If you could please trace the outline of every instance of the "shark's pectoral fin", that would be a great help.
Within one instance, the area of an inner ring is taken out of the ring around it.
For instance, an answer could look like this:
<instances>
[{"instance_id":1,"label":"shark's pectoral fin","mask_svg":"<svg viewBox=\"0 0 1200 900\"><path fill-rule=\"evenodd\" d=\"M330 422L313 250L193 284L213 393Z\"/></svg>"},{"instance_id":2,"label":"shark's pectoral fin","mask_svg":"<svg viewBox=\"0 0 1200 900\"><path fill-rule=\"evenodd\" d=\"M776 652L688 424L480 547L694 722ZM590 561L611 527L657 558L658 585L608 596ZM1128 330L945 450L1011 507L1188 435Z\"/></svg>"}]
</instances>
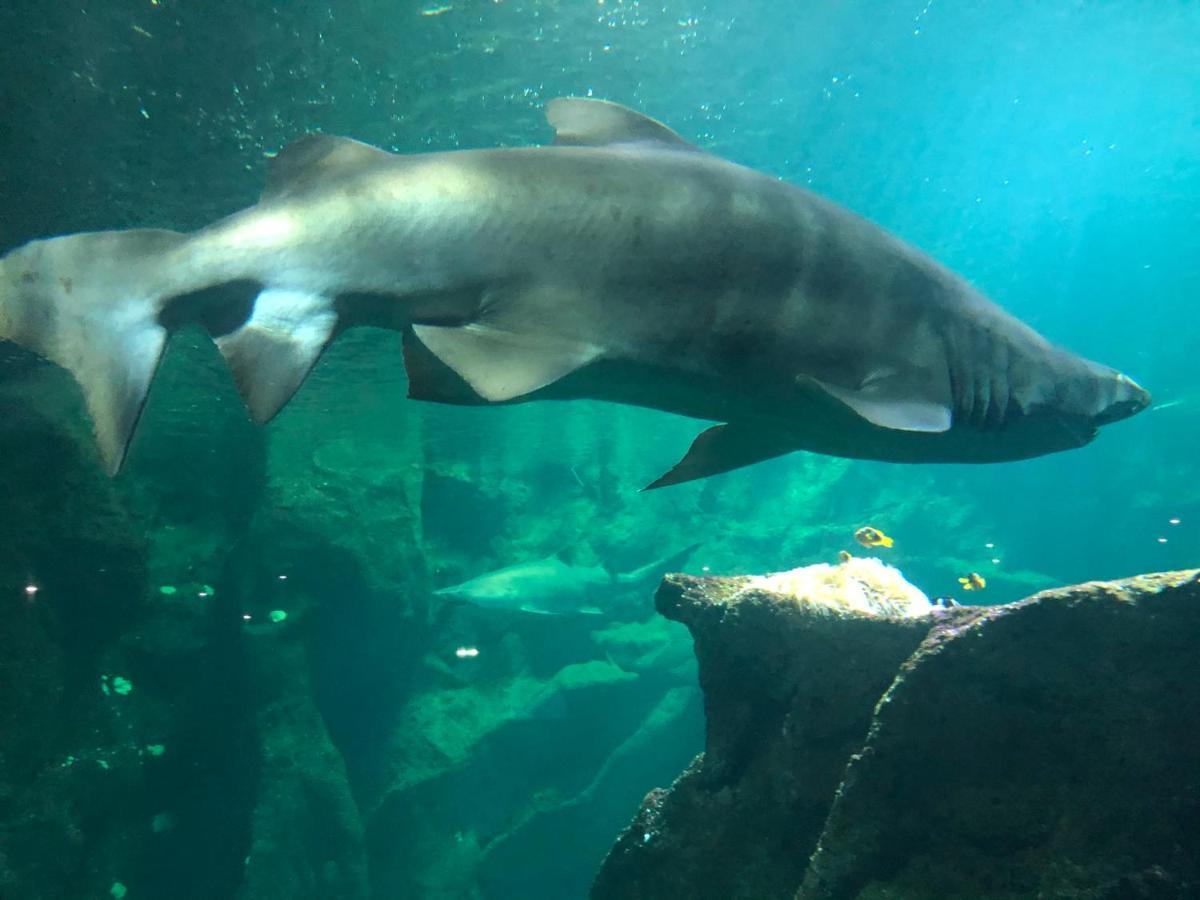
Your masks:
<instances>
[{"instance_id":1,"label":"shark's pectoral fin","mask_svg":"<svg viewBox=\"0 0 1200 900\"><path fill-rule=\"evenodd\" d=\"M670 470L642 490L649 490L681 483L725 472L782 455L797 449L795 441L779 436L760 433L746 424L720 424L709 428L697 436L685 456Z\"/></svg>"},{"instance_id":2,"label":"shark's pectoral fin","mask_svg":"<svg viewBox=\"0 0 1200 900\"><path fill-rule=\"evenodd\" d=\"M334 331L337 319L332 300L322 295L283 289L265 289L256 298L251 315L241 327L217 339L218 348L230 365L238 388L254 421L261 423L270 420L291 398L315 363Z\"/></svg>"},{"instance_id":3,"label":"shark's pectoral fin","mask_svg":"<svg viewBox=\"0 0 1200 900\"><path fill-rule=\"evenodd\" d=\"M496 289L488 294L476 319L461 325L414 324L413 333L435 357L460 376L478 396L489 402L501 402L529 394L592 362L601 355L601 348L573 335L582 331L580 321L589 314L586 298L572 298L569 294L544 286ZM452 382L443 376L428 379L417 388L439 396L454 393ZM447 402L463 402L460 398Z\"/></svg>"},{"instance_id":4,"label":"shark's pectoral fin","mask_svg":"<svg viewBox=\"0 0 1200 900\"><path fill-rule=\"evenodd\" d=\"M877 426L894 430L936 433L947 431L952 425L951 399L948 379L919 392L890 372L881 372L870 377L858 388L846 388L813 378L805 378L848 407L864 419Z\"/></svg>"}]
</instances>

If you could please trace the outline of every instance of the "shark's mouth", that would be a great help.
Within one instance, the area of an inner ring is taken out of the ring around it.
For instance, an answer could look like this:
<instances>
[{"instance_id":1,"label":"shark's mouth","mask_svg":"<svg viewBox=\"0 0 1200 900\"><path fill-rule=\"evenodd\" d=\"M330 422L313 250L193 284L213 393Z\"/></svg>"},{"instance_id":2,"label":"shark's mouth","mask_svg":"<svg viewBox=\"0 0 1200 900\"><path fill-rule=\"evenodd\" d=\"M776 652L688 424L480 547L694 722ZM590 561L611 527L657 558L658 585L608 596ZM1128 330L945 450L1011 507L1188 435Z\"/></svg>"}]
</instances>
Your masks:
<instances>
[{"instance_id":1,"label":"shark's mouth","mask_svg":"<svg viewBox=\"0 0 1200 900\"><path fill-rule=\"evenodd\" d=\"M1150 393L1133 380L1123 374L1117 374L1116 379L1116 392L1118 397L1094 417L1093 421L1097 426L1109 424L1133 416L1149 406L1153 400Z\"/></svg>"}]
</instances>

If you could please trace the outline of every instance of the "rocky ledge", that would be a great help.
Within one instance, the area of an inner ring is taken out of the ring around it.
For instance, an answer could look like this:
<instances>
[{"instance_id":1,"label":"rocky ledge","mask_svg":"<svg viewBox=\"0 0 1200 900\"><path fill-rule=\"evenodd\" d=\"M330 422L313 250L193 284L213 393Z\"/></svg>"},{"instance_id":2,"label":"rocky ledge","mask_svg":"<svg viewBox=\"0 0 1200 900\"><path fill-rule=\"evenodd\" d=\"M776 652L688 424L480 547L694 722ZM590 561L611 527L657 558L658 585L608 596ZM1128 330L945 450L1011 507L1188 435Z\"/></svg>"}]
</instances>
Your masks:
<instances>
[{"instance_id":1,"label":"rocky ledge","mask_svg":"<svg viewBox=\"0 0 1200 900\"><path fill-rule=\"evenodd\" d=\"M707 719L706 748L669 788L652 790L605 860L592 891L593 900L655 900L684 897L729 900L900 900L904 898L1200 898L1200 571L1184 571L1051 590L1004 606L871 610L813 600L795 580L669 576L655 598L660 613L688 626L694 638Z\"/></svg>"}]
</instances>

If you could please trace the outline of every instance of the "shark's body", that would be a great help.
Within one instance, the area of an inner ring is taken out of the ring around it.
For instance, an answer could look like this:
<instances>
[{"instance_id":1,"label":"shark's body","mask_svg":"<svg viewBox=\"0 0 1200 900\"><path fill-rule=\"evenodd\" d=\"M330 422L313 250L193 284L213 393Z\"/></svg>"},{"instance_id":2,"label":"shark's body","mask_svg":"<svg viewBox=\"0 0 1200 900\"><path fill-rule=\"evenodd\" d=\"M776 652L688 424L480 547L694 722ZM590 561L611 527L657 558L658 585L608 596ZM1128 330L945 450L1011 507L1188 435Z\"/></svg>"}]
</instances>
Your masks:
<instances>
[{"instance_id":1,"label":"shark's body","mask_svg":"<svg viewBox=\"0 0 1200 900\"><path fill-rule=\"evenodd\" d=\"M444 599L471 603L482 607L507 611L553 615L600 614L613 608L620 595L632 592L648 595L663 575L680 567L698 545L693 545L680 552L627 573L617 573L601 566L585 566L573 565L556 556L516 564L486 573L459 584L436 590L436 594Z\"/></svg>"},{"instance_id":2,"label":"shark's body","mask_svg":"<svg viewBox=\"0 0 1200 900\"><path fill-rule=\"evenodd\" d=\"M569 98L551 102L547 114L559 137L555 146L396 156L347 139L313 136L290 146L276 160L260 203L189 236L163 231L100 232L33 242L0 260L0 336L30 347L71 370L83 388L109 469L119 468L171 324L192 313L210 326L255 419L265 422L287 402L337 329L356 324L381 324L402 331L412 397L453 404L587 397L646 406L718 422L656 486L708 475L799 449L880 460L984 462L1028 457L1087 444L1101 425L1138 412L1150 397L1127 377L1053 346L945 268L872 224L810 192L696 150L664 126L614 104ZM227 299L240 286L248 306Z\"/></svg>"}]
</instances>

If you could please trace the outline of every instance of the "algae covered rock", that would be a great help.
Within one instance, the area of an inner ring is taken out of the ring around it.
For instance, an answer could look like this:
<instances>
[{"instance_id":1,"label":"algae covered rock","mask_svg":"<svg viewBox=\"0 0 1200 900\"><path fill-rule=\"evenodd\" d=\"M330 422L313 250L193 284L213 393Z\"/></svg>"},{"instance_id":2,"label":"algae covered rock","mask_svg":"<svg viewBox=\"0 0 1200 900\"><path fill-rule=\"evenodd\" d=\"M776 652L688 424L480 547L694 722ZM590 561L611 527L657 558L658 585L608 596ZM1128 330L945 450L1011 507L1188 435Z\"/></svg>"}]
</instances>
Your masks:
<instances>
[{"instance_id":1,"label":"algae covered rock","mask_svg":"<svg viewBox=\"0 0 1200 900\"><path fill-rule=\"evenodd\" d=\"M477 682L429 689L415 694L398 719L388 756L393 775L370 814L373 883L382 896L438 897L581 896L628 806L643 789L694 754L699 718L694 687L665 687L661 680L626 671L609 660L593 659L567 664L547 677L534 674L517 651L510 652L511 673L494 672ZM546 846L562 846L556 858L546 859ZM481 653L481 659L505 653L500 648Z\"/></svg>"},{"instance_id":2,"label":"algae covered rock","mask_svg":"<svg viewBox=\"0 0 1200 900\"><path fill-rule=\"evenodd\" d=\"M28 358L0 356L0 477L13 488L5 497L0 529L0 719L0 896L103 897L114 886L145 897L186 880L196 895L228 896L240 878L244 848L238 823L250 806L247 749L249 716L233 613L201 583L219 580L224 554L255 504L261 485L261 442L240 409L216 400L203 420L190 421L185 411L213 399L208 391L232 390L227 370L215 376L199 343L181 334L163 367L125 475L114 481L99 468L76 386L60 371ZM174 375L183 371L203 386L201 392L176 390ZM187 466L190 478L169 480L170 467Z\"/></svg>"},{"instance_id":3,"label":"algae covered rock","mask_svg":"<svg viewBox=\"0 0 1200 900\"><path fill-rule=\"evenodd\" d=\"M612 849L593 887L592 898L634 900L669 897L840 900L1053 897L1195 897L1200 883L1200 699L1191 688L1200 676L1200 572L1181 572L1051 591L1002 607L938 609L916 618L881 616L766 592L746 578L667 578L657 596L660 611L688 625L695 639L707 717L707 748L668 790L653 790Z\"/></svg>"},{"instance_id":4,"label":"algae covered rock","mask_svg":"<svg viewBox=\"0 0 1200 900\"><path fill-rule=\"evenodd\" d=\"M871 709L905 659L917 648L929 626L916 619L896 619L849 607L823 589L809 598L763 590L763 583L786 587L823 583L829 567L820 566L807 573L794 572L779 576L710 577L668 576L655 598L660 613L689 627L695 641L707 723L705 752L677 781L669 794L651 793L633 825L618 839L592 891L596 898L648 898L676 896L764 898L789 895L801 879L807 854L813 849L848 756L857 748L869 724ZM879 569L862 568L861 592Z\"/></svg>"}]
</instances>

